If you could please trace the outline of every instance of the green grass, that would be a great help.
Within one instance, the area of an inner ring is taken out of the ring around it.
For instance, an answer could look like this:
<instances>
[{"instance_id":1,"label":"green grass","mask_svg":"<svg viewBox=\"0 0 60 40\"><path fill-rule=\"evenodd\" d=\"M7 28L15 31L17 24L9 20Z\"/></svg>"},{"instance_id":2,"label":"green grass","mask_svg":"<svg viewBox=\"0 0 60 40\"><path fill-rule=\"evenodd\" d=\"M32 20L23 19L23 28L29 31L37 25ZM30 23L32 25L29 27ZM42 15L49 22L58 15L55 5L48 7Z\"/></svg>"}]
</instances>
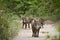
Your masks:
<instances>
[{"instance_id":1,"label":"green grass","mask_svg":"<svg viewBox=\"0 0 60 40\"><path fill-rule=\"evenodd\" d=\"M60 31L60 26L56 27L56 29L59 33Z\"/></svg>"},{"instance_id":2,"label":"green grass","mask_svg":"<svg viewBox=\"0 0 60 40\"><path fill-rule=\"evenodd\" d=\"M50 35L48 33L46 37L48 40L50 37Z\"/></svg>"},{"instance_id":3,"label":"green grass","mask_svg":"<svg viewBox=\"0 0 60 40\"><path fill-rule=\"evenodd\" d=\"M60 40L59 36L55 35L56 36L53 36L52 40Z\"/></svg>"},{"instance_id":4,"label":"green grass","mask_svg":"<svg viewBox=\"0 0 60 40\"><path fill-rule=\"evenodd\" d=\"M0 15L0 40L7 40L11 39L17 35L20 27L20 22L17 21L21 21L18 19L21 19L17 16L13 15L14 16L8 15L10 16L9 18L6 13L5 15L3 14L2 13L3 16ZM5 17L6 15L7 17Z\"/></svg>"}]
</instances>

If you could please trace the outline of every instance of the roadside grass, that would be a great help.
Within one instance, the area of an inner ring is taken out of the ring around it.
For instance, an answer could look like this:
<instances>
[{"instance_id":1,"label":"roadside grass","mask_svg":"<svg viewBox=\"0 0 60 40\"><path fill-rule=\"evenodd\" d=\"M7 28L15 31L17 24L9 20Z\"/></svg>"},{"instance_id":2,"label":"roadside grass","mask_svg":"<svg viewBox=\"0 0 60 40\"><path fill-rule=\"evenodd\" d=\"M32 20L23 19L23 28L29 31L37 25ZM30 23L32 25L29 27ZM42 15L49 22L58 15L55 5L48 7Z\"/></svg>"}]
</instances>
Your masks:
<instances>
[{"instance_id":1,"label":"roadside grass","mask_svg":"<svg viewBox=\"0 0 60 40\"><path fill-rule=\"evenodd\" d=\"M48 35L47 33L46 38L49 39L50 37L49 33Z\"/></svg>"},{"instance_id":2,"label":"roadside grass","mask_svg":"<svg viewBox=\"0 0 60 40\"><path fill-rule=\"evenodd\" d=\"M56 35L54 36L53 36L51 40L60 40L59 35L58 36Z\"/></svg>"},{"instance_id":3,"label":"roadside grass","mask_svg":"<svg viewBox=\"0 0 60 40\"><path fill-rule=\"evenodd\" d=\"M59 33L60 31L60 26L56 27L56 29Z\"/></svg>"},{"instance_id":4,"label":"roadside grass","mask_svg":"<svg viewBox=\"0 0 60 40\"><path fill-rule=\"evenodd\" d=\"M59 35L49 36L51 35L47 34L46 39L47 40L49 39L54 40L60 40Z\"/></svg>"}]
</instances>

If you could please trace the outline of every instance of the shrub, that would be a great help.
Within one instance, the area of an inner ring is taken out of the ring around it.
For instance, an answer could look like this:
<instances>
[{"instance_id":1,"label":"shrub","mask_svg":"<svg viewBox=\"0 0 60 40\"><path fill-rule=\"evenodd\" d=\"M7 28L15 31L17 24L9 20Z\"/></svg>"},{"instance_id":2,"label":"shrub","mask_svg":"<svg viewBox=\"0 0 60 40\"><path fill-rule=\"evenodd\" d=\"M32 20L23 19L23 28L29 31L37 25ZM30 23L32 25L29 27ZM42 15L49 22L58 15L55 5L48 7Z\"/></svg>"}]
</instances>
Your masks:
<instances>
[{"instance_id":1,"label":"shrub","mask_svg":"<svg viewBox=\"0 0 60 40\"><path fill-rule=\"evenodd\" d=\"M6 13L0 13L0 40L10 40L8 39L12 38L17 35L18 32L20 27L19 25L20 25L18 21L19 19L19 17L15 15L13 15L9 13L10 14Z\"/></svg>"}]
</instances>

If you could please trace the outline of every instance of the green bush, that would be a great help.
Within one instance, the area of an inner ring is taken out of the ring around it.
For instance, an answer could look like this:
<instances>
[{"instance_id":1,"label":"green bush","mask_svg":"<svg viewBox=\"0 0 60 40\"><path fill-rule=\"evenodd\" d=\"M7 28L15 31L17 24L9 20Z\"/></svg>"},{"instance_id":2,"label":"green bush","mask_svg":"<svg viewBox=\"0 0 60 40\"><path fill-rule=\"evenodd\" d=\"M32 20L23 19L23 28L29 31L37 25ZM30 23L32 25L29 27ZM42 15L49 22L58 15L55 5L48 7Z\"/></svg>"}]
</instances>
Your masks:
<instances>
[{"instance_id":1,"label":"green bush","mask_svg":"<svg viewBox=\"0 0 60 40\"><path fill-rule=\"evenodd\" d=\"M18 32L20 27L19 25L20 25L18 21L19 19L19 17L15 15L13 15L9 13L0 13L0 40L10 40L8 39L12 38L17 35Z\"/></svg>"}]
</instances>

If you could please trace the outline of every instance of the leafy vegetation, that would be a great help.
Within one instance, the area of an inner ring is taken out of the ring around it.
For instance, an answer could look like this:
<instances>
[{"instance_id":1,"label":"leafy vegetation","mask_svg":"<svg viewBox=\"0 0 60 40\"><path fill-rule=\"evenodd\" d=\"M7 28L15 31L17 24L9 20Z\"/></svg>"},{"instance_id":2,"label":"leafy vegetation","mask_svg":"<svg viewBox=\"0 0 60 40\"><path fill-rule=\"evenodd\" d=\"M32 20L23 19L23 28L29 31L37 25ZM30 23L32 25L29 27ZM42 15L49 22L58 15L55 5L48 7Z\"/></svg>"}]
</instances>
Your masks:
<instances>
[{"instance_id":1,"label":"leafy vegetation","mask_svg":"<svg viewBox=\"0 0 60 40\"><path fill-rule=\"evenodd\" d=\"M60 18L60 7L59 3L60 5L60 0L8 0L10 1L7 0L3 1L5 0L0 0L0 4L2 8L3 5L3 9L9 10L13 12L15 12L15 14L21 17L24 16L28 16L28 15L40 17L47 19L57 20L55 19L59 20Z\"/></svg>"},{"instance_id":2,"label":"leafy vegetation","mask_svg":"<svg viewBox=\"0 0 60 40\"><path fill-rule=\"evenodd\" d=\"M14 37L14 35L15 37L18 32L20 27L19 25L20 25L18 21L19 19L19 17L15 15L13 17L13 14L9 13L9 14L4 12L2 13L0 13L0 40L9 40L9 39Z\"/></svg>"}]
</instances>

